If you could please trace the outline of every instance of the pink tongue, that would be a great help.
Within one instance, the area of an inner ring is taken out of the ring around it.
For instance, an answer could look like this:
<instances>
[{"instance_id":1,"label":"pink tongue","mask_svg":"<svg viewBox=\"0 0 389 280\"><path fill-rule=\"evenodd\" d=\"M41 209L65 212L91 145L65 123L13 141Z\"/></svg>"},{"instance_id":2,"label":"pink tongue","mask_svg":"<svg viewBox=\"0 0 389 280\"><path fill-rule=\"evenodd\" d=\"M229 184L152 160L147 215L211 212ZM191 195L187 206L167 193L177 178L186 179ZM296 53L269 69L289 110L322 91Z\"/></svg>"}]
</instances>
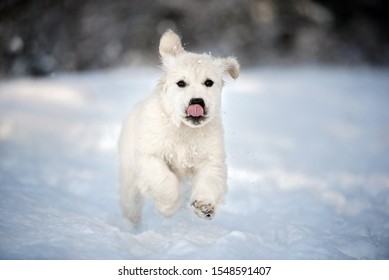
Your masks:
<instances>
[{"instance_id":1,"label":"pink tongue","mask_svg":"<svg viewBox=\"0 0 389 280\"><path fill-rule=\"evenodd\" d=\"M204 116L204 110L201 105L197 104L191 104L187 109L187 115L190 116L195 117Z\"/></svg>"}]
</instances>

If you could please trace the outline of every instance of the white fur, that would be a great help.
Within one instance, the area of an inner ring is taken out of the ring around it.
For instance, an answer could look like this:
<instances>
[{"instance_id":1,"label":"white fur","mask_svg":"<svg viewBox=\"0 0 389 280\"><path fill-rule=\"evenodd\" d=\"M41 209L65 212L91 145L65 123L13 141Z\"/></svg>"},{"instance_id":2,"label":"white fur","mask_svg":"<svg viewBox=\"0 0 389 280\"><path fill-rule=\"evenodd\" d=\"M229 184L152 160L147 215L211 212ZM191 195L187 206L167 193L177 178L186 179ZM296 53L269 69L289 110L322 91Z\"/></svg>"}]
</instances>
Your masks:
<instances>
[{"instance_id":1,"label":"white fur","mask_svg":"<svg viewBox=\"0 0 389 280\"><path fill-rule=\"evenodd\" d=\"M147 195L154 200L157 211L165 217L173 215L180 205L181 201L181 192L180 183L183 179L190 178L193 184L190 204L194 206L195 213L204 218L211 218L218 205L222 202L227 191L226 182L227 172L225 162L222 125L220 113L221 99L221 92L223 85L223 73L227 71L233 78L237 78L239 74L239 65L235 58L215 58L206 54L196 54L185 51L177 34L169 30L161 38L159 50L161 57L164 74L153 93L136 105L134 109L123 124L119 142L121 201L124 214L136 225L141 219L143 195ZM198 123L194 123L186 118L189 103L192 98L203 98L207 114L206 119ZM206 79L210 79L215 83L210 87L206 87L204 83ZM179 80L185 81L188 85L183 88L176 85Z\"/></svg>"}]
</instances>

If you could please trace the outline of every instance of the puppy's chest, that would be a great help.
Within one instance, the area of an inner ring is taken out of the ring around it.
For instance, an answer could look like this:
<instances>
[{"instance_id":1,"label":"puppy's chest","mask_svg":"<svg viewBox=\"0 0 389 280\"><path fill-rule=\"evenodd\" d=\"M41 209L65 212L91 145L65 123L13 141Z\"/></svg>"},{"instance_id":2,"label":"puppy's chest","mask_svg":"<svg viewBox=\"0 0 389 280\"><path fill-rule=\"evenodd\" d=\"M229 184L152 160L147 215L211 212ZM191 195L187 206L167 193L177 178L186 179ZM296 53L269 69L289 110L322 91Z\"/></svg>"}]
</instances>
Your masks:
<instances>
[{"instance_id":1,"label":"puppy's chest","mask_svg":"<svg viewBox=\"0 0 389 280\"><path fill-rule=\"evenodd\" d=\"M167 147L163 154L163 158L168 165L170 169L178 175L185 176L190 176L195 172L197 168L207 161L209 161L212 157L201 145L197 145L188 143L177 143L168 147Z\"/></svg>"}]
</instances>

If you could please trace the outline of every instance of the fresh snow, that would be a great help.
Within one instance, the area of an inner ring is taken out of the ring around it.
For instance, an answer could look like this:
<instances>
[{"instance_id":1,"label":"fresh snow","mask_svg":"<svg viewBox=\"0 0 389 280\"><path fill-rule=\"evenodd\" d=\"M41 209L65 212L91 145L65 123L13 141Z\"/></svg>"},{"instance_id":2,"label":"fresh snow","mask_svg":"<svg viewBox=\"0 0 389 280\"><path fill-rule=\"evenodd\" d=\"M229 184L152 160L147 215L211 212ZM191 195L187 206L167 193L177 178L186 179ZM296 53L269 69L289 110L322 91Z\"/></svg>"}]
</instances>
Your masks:
<instances>
[{"instance_id":1,"label":"fresh snow","mask_svg":"<svg viewBox=\"0 0 389 280\"><path fill-rule=\"evenodd\" d=\"M158 69L124 69L78 74L60 74L40 79L23 78L0 81L0 259L389 259L389 69L382 69L305 66L293 68L269 67L244 70L236 81L227 78L223 94L223 116L229 177L227 199L212 221L199 220L185 201L177 214L166 220L154 212L152 201L146 203L142 226L134 229L121 215L118 199L117 158L116 145L121 123L134 104L152 90L160 74ZM188 194L190 186L184 186Z\"/></svg>"}]
</instances>

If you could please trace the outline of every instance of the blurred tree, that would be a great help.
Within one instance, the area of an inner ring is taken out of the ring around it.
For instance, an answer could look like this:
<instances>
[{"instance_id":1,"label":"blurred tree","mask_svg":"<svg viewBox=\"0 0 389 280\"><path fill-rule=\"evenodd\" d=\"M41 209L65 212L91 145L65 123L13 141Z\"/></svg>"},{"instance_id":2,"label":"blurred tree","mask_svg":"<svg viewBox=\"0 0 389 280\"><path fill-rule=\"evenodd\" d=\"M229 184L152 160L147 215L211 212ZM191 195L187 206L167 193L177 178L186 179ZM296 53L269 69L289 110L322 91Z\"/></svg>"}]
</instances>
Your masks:
<instances>
[{"instance_id":1,"label":"blurred tree","mask_svg":"<svg viewBox=\"0 0 389 280\"><path fill-rule=\"evenodd\" d=\"M381 65L389 63L388 12L388 4L382 0L333 1L311 0L286 1L280 0L192 0L188 1L172 0L142 0L138 1L122 0L87 0L83 1L71 0L0 0L0 75L47 75L54 71L66 71L94 69L132 64L146 63L150 60L156 61L159 36L169 27L181 33L185 42L190 42L189 49L198 51L211 50L217 55L236 55L244 65L253 65L259 63L297 63L314 62L337 63L370 63Z\"/></svg>"}]
</instances>

